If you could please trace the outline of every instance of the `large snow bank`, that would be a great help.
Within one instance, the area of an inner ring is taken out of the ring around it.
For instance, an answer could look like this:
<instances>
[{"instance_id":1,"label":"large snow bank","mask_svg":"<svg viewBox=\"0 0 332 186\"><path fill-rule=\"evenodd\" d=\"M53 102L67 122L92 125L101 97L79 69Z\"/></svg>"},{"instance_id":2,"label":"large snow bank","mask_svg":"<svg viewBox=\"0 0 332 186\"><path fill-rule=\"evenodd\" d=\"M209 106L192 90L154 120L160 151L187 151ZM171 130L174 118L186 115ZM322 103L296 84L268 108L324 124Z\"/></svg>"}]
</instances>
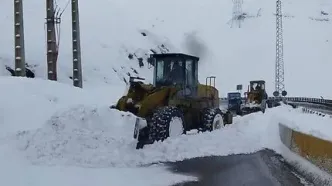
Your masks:
<instances>
[{"instance_id":1,"label":"large snow bank","mask_svg":"<svg viewBox=\"0 0 332 186\"><path fill-rule=\"evenodd\" d=\"M175 161L198 156L217 155L223 155L254 152L262 148L260 131L252 130L252 123L236 123L222 130L204 134L186 136L186 135L174 139L170 138L165 141L148 146L140 151L135 149L136 143L133 139L134 118L130 115L121 116L118 111L113 111L108 108L93 108L84 106L80 106L55 115L41 128L35 131L31 131L23 132L18 135L20 147L32 162L38 164L72 165L94 167L122 167L142 165L162 161Z\"/></svg>"},{"instance_id":2,"label":"large snow bank","mask_svg":"<svg viewBox=\"0 0 332 186\"><path fill-rule=\"evenodd\" d=\"M27 153L28 157L33 163L52 164L57 165L62 164L95 167L111 167L121 163L126 164L131 164L132 155L135 151L136 144L132 137L135 118L130 114L122 114L118 111L112 110L107 106L103 107L95 107L84 105L78 105L54 114L45 124L43 127L33 131L23 131L17 134L19 141L19 147Z\"/></svg>"}]
</instances>

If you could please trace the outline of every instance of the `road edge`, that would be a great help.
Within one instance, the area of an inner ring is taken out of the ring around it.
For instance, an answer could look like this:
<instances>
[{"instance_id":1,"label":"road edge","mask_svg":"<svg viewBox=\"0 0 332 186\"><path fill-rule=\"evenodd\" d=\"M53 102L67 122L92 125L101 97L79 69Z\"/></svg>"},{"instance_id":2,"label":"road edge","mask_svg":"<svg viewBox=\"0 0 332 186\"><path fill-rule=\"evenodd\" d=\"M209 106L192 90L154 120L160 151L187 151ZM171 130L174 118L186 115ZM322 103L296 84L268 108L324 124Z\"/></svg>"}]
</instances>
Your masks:
<instances>
[{"instance_id":1,"label":"road edge","mask_svg":"<svg viewBox=\"0 0 332 186\"><path fill-rule=\"evenodd\" d=\"M322 176L314 175L311 171L306 169L302 164L297 162L293 162L294 166L301 172L305 173L312 182L321 185L332 185L332 180L330 179L332 176L332 142L312 136L313 135L303 133L290 128L283 123L279 122L279 133L281 142L293 153L301 157L309 163L313 165L328 175L329 179L327 176Z\"/></svg>"}]
</instances>

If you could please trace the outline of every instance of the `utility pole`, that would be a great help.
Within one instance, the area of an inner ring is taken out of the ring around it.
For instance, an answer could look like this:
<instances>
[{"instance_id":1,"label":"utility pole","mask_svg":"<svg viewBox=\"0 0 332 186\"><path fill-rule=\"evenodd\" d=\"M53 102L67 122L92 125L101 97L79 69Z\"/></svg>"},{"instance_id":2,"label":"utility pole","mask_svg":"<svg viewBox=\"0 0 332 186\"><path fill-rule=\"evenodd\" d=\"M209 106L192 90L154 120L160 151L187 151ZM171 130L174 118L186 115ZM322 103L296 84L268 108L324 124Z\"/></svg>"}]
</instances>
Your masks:
<instances>
[{"instance_id":1,"label":"utility pole","mask_svg":"<svg viewBox=\"0 0 332 186\"><path fill-rule=\"evenodd\" d=\"M14 35L15 47L15 76L19 76L26 77L25 60L24 34L23 9L23 5L22 0L14 0L14 31L15 37Z\"/></svg>"},{"instance_id":2,"label":"utility pole","mask_svg":"<svg viewBox=\"0 0 332 186\"><path fill-rule=\"evenodd\" d=\"M82 76L81 57L80 35L79 17L79 13L78 0L71 0L72 2L72 39L73 59L73 84L74 86L82 88L83 87Z\"/></svg>"},{"instance_id":3,"label":"utility pole","mask_svg":"<svg viewBox=\"0 0 332 186\"><path fill-rule=\"evenodd\" d=\"M55 28L55 24L59 24L59 20L55 17L54 0L46 0L46 12L47 18L46 16L47 34L47 67L48 79L51 80L57 81L57 58L58 54L57 41Z\"/></svg>"},{"instance_id":4,"label":"utility pole","mask_svg":"<svg viewBox=\"0 0 332 186\"><path fill-rule=\"evenodd\" d=\"M283 34L282 19L281 2L282 1L278 0L276 2L276 53L275 72L275 90L273 94L275 97L279 97L280 95L285 96L288 94L285 90L284 79L284 69L283 50Z\"/></svg>"}]
</instances>

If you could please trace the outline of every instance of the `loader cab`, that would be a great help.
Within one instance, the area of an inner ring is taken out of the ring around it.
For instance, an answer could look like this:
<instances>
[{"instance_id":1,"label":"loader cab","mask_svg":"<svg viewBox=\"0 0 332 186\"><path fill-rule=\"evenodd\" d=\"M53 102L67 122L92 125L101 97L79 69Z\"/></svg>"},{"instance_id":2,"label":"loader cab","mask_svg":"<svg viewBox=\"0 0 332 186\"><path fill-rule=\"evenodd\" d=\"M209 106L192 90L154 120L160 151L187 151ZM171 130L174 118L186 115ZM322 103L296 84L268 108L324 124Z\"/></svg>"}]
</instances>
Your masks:
<instances>
[{"instance_id":1,"label":"loader cab","mask_svg":"<svg viewBox=\"0 0 332 186\"><path fill-rule=\"evenodd\" d=\"M170 53L166 54L152 54L149 59L154 65L154 87L170 86L174 86L184 90L184 94L188 96L194 96L197 94L198 76L198 62L199 58L197 57L179 53Z\"/></svg>"},{"instance_id":2,"label":"loader cab","mask_svg":"<svg viewBox=\"0 0 332 186\"><path fill-rule=\"evenodd\" d=\"M265 91L265 81L261 80L257 81L250 81L250 92L259 91Z\"/></svg>"},{"instance_id":3,"label":"loader cab","mask_svg":"<svg viewBox=\"0 0 332 186\"><path fill-rule=\"evenodd\" d=\"M255 100L256 102L261 103L262 100L264 100L268 99L268 96L265 89L265 81L263 80L258 80L256 81L250 81L250 86L248 94L247 92L248 100L250 102Z\"/></svg>"}]
</instances>

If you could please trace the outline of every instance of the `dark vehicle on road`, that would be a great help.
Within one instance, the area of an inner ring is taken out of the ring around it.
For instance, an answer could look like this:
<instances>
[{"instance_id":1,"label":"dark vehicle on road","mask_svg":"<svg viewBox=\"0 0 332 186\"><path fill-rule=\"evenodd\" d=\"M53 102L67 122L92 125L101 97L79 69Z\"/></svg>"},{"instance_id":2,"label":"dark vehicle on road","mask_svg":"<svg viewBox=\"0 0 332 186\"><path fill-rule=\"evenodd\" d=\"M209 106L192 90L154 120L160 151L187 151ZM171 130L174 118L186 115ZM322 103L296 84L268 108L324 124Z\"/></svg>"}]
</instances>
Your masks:
<instances>
[{"instance_id":1,"label":"dark vehicle on road","mask_svg":"<svg viewBox=\"0 0 332 186\"><path fill-rule=\"evenodd\" d=\"M230 94L229 92L227 96L228 102L228 110L238 115L241 115L242 114L241 109L242 100L241 93L237 92L230 92Z\"/></svg>"}]
</instances>

